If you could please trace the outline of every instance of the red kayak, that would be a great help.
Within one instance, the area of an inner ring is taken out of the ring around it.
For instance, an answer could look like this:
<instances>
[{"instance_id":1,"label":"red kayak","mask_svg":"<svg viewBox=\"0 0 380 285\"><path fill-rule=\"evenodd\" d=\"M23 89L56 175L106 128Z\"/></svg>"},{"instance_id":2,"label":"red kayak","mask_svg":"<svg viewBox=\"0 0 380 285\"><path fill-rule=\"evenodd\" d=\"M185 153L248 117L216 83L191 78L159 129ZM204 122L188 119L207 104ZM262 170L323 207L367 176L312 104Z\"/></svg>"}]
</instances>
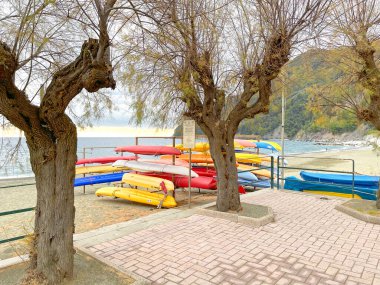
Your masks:
<instances>
[{"instance_id":1,"label":"red kayak","mask_svg":"<svg viewBox=\"0 0 380 285\"><path fill-rule=\"evenodd\" d=\"M215 178L211 177L200 176L191 179L191 187L193 188L197 188L211 190L216 190L217 188L217 182ZM182 176L174 176L174 180L173 183L174 183L176 187L187 188L188 186L188 177ZM145 173L144 171L143 175L145 175L157 177L164 179L171 180L172 182L172 178L173 178L171 174L155 173ZM246 192L243 186L239 185L239 193L242 194L246 194Z\"/></svg>"},{"instance_id":2,"label":"red kayak","mask_svg":"<svg viewBox=\"0 0 380 285\"><path fill-rule=\"evenodd\" d=\"M192 170L200 176L215 177L217 174L215 169L214 168L206 167L193 167Z\"/></svg>"},{"instance_id":3,"label":"red kayak","mask_svg":"<svg viewBox=\"0 0 380 285\"><path fill-rule=\"evenodd\" d=\"M191 180L191 187L212 190L216 190L217 188L217 181L212 177L206 177L201 176L197 177L193 177ZM176 187L188 187L188 177L186 176L174 176L174 180L173 183L174 183ZM144 171L143 175L158 177L163 179L172 180L172 176L171 174L159 173L145 173Z\"/></svg>"},{"instance_id":4,"label":"red kayak","mask_svg":"<svg viewBox=\"0 0 380 285\"><path fill-rule=\"evenodd\" d=\"M98 163L102 164L116 162L114 161L121 160L136 160L136 156L112 156L108 157L99 157L89 158L79 159L76 163L76 165L87 164Z\"/></svg>"},{"instance_id":5,"label":"red kayak","mask_svg":"<svg viewBox=\"0 0 380 285\"><path fill-rule=\"evenodd\" d=\"M136 145L132 146L127 146L119 147L115 148L115 152L130 152L135 154L150 155L180 155L181 151L173 147L165 146L155 146L139 145Z\"/></svg>"}]
</instances>

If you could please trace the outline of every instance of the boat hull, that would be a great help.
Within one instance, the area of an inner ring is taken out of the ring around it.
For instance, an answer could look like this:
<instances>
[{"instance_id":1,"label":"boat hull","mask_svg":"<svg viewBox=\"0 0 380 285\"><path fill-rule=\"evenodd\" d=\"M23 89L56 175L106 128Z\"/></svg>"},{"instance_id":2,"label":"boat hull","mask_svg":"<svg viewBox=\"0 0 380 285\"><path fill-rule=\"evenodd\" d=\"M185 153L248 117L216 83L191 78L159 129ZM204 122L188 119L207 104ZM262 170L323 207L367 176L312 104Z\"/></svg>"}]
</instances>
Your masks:
<instances>
[{"instance_id":1,"label":"boat hull","mask_svg":"<svg viewBox=\"0 0 380 285\"><path fill-rule=\"evenodd\" d=\"M101 197L105 196L123 199L128 201L140 203L155 206L159 206L161 202L164 198L163 204L162 202L162 207L167 208L172 208L177 206L175 199L169 195L165 197L164 194L156 193L152 193L148 191L128 188L116 187L106 187L96 190L96 196Z\"/></svg>"},{"instance_id":2,"label":"boat hull","mask_svg":"<svg viewBox=\"0 0 380 285\"><path fill-rule=\"evenodd\" d=\"M376 189L361 187L355 187L352 194L352 187L350 185L338 184L331 184L323 183L312 181L305 181L293 176L290 176L285 179L284 189L290 190L301 191L323 195L337 196L351 198L353 193L356 198L370 200L376 200Z\"/></svg>"}]
</instances>

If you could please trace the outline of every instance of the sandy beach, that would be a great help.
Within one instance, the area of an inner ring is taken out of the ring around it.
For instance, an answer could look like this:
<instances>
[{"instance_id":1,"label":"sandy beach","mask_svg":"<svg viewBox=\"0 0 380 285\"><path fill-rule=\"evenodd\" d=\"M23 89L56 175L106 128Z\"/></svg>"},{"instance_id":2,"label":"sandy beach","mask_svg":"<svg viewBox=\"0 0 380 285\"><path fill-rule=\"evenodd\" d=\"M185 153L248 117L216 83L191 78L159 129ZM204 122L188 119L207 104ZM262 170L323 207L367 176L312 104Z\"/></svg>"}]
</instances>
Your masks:
<instances>
[{"instance_id":1,"label":"sandy beach","mask_svg":"<svg viewBox=\"0 0 380 285\"><path fill-rule=\"evenodd\" d=\"M154 213L158 211L165 211L165 209L156 209L155 207L134 203L119 199L116 200L108 197L99 198L95 196L95 190L105 185L96 186L86 187L86 194L83 193L83 188L79 187L75 189L76 223L76 232L79 233L109 225L133 219ZM342 160L343 159L353 159L355 162L355 172L363 174L374 175L380 175L380 153L377 153L367 147L366 149L345 150L339 151L314 153L298 155L291 157L287 157L288 167L305 168L314 168L343 171L352 171L352 161ZM23 208L34 207L36 200L36 190L34 185L28 185L9 188L0 188L0 194L5 197L0 205L0 212ZM18 235L23 235L32 232L34 220L34 212L28 212L13 215L0 217L0 239L9 238ZM23 254L27 252L27 246L24 240L15 242L0 244L0 259L8 258L19 254ZM199 195L198 191L194 191L192 201L195 205L210 202L216 200L216 192L207 191ZM27 179L0 180L0 187L33 183L34 179L30 178ZM187 207L187 200L188 192L184 192L180 189L175 195L180 207ZM295 175L299 174L299 170L293 170L287 169L284 176Z\"/></svg>"},{"instance_id":2,"label":"sandy beach","mask_svg":"<svg viewBox=\"0 0 380 285\"><path fill-rule=\"evenodd\" d=\"M325 169L326 170L342 171L353 172L353 160L354 162L354 171L359 174L374 175L380 175L380 152L375 152L370 146L365 148L334 151L320 152L296 155L291 157L287 157L288 167L307 168ZM291 169L285 171L285 176L298 174L300 170L289 170Z\"/></svg>"}]
</instances>

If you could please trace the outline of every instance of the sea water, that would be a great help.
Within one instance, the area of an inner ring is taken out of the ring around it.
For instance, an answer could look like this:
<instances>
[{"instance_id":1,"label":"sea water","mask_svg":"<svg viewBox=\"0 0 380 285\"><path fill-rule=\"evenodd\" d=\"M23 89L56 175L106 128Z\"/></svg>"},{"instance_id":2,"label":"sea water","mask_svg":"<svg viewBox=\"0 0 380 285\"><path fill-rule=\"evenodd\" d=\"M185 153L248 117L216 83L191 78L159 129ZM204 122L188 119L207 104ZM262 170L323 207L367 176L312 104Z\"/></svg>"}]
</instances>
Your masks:
<instances>
[{"instance_id":1,"label":"sea water","mask_svg":"<svg viewBox=\"0 0 380 285\"><path fill-rule=\"evenodd\" d=\"M29 160L29 151L24 139L19 140L18 138L2 138L0 145L0 179L18 177L28 177L33 175ZM111 156L115 156L114 148L118 146L135 145L137 140L133 137L80 137L78 139L77 154L78 158L88 157ZM345 148L343 145L321 145L315 142L310 142L286 140L285 143L285 154L292 154L318 152L333 150L339 150ZM138 144L143 145L173 145L173 139L155 138L140 138L138 140ZM268 150L261 150L262 153L272 153ZM176 143L181 143L181 139L176 138ZM280 143L280 141L274 139L275 142ZM18 142L18 148L15 148Z\"/></svg>"}]
</instances>

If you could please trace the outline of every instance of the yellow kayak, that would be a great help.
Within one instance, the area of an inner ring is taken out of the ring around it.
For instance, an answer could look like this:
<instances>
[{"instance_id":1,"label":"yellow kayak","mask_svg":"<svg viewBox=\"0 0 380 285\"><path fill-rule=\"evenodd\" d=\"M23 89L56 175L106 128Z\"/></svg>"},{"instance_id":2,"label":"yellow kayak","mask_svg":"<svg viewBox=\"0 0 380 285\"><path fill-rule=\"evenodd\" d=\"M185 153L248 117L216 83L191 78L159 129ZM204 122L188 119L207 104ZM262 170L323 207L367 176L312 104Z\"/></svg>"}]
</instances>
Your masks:
<instances>
[{"instance_id":1,"label":"yellow kayak","mask_svg":"<svg viewBox=\"0 0 380 285\"><path fill-rule=\"evenodd\" d=\"M206 152L208 151L210 147L209 148L209 143L205 142L199 142L195 144L195 148L192 148L192 151L201 152ZM174 147L182 151L189 151L189 148L186 148L182 145L184 144L178 144Z\"/></svg>"},{"instance_id":2,"label":"yellow kayak","mask_svg":"<svg viewBox=\"0 0 380 285\"><path fill-rule=\"evenodd\" d=\"M123 175L122 182L135 186L140 187L158 190L162 190L161 183L164 182L167 190L170 191L174 191L175 188L173 182L165 179L154 177L139 174L129 173L128 173Z\"/></svg>"},{"instance_id":3,"label":"yellow kayak","mask_svg":"<svg viewBox=\"0 0 380 285\"><path fill-rule=\"evenodd\" d=\"M252 163L257 164L261 163L262 160L261 159L257 154L245 153L237 153L235 154L236 158L236 161L240 163Z\"/></svg>"},{"instance_id":4,"label":"yellow kayak","mask_svg":"<svg viewBox=\"0 0 380 285\"><path fill-rule=\"evenodd\" d=\"M145 204L156 206L160 205L160 204L163 199L162 207L169 208L176 207L177 205L176 201L175 201L174 197L169 195L165 197L164 194L156 193L152 193L148 191L135 189L126 188L118 187L105 187L97 190L95 195L99 197L106 196L112 197L119 198L130 201Z\"/></svg>"},{"instance_id":5,"label":"yellow kayak","mask_svg":"<svg viewBox=\"0 0 380 285\"><path fill-rule=\"evenodd\" d=\"M213 161L210 155L206 153L202 153L200 154L192 154L191 158L191 162L194 163L213 163ZM188 162L190 158L189 155L190 154L183 154L175 157ZM168 155L165 155L161 156L161 159L168 159L169 157Z\"/></svg>"},{"instance_id":6,"label":"yellow kayak","mask_svg":"<svg viewBox=\"0 0 380 285\"><path fill-rule=\"evenodd\" d=\"M271 172L269 170L265 169L257 169L250 171L250 172L256 175L265 177L270 178L271 176ZM253 167L248 165L239 164L238 169L238 170L243 171L249 170L253 169Z\"/></svg>"},{"instance_id":7,"label":"yellow kayak","mask_svg":"<svg viewBox=\"0 0 380 285\"><path fill-rule=\"evenodd\" d=\"M88 166L76 167L76 175L83 174L102 173L118 172L119 171L127 170L130 168L126 167L115 167L111 165L100 165L98 166Z\"/></svg>"},{"instance_id":8,"label":"yellow kayak","mask_svg":"<svg viewBox=\"0 0 380 285\"><path fill-rule=\"evenodd\" d=\"M210 147L209 143L205 142L199 142L195 144L195 148L192 148L192 151L199 152L205 152L209 151ZM186 148L182 145L184 144L178 144L174 147L182 151L189 151L189 148ZM237 142L234 142L234 147L237 148L244 148L244 146L243 146Z\"/></svg>"}]
</instances>

